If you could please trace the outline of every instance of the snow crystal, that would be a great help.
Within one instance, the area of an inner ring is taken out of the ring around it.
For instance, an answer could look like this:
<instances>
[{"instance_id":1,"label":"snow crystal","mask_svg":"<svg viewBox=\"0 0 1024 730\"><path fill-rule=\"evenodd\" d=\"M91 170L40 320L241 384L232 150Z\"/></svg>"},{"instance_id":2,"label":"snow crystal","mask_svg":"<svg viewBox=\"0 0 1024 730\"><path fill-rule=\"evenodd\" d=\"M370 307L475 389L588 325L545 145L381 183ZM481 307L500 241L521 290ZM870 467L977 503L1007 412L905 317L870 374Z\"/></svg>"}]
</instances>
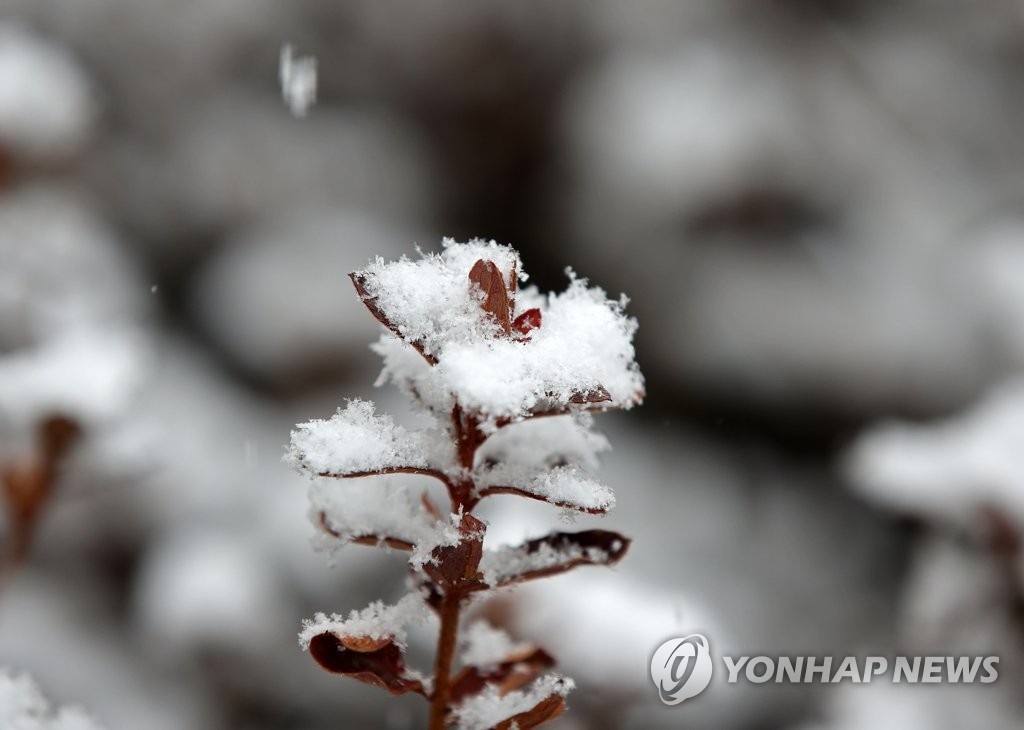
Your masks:
<instances>
[{"instance_id":1,"label":"snow crystal","mask_svg":"<svg viewBox=\"0 0 1024 730\"><path fill-rule=\"evenodd\" d=\"M609 554L599 548L592 546L584 548L576 544L570 544L557 548L547 543L541 543L535 550L529 551L521 546L505 546L495 550L484 551L479 567L486 583L493 587L497 587L522 574L543 570L582 559L599 564L607 562Z\"/></svg>"},{"instance_id":2,"label":"snow crystal","mask_svg":"<svg viewBox=\"0 0 1024 730\"><path fill-rule=\"evenodd\" d=\"M20 720L27 722L31 717L42 718L48 711L48 704L39 689L29 676L22 674L14 674L10 669L0 669L0 717L3 721L2 726L7 727Z\"/></svg>"},{"instance_id":3,"label":"snow crystal","mask_svg":"<svg viewBox=\"0 0 1024 730\"><path fill-rule=\"evenodd\" d=\"M977 515L977 509L985 505L1003 508L1024 525L1024 491L1021 486L1024 475L1021 457L1024 452L1024 381L1015 381L996 389L971 411L938 424L921 426L889 424L871 430L857 442L847 457L847 468L858 488L873 499L898 509L961 524Z\"/></svg>"},{"instance_id":4,"label":"snow crystal","mask_svg":"<svg viewBox=\"0 0 1024 730\"><path fill-rule=\"evenodd\" d=\"M481 693L470 697L455 708L454 715L456 726L461 730L486 730L513 716L529 711L539 703L552 695L566 696L576 687L572 679L552 674L539 678L529 689L512 691L502 695L496 687L488 685Z\"/></svg>"},{"instance_id":5,"label":"snow crystal","mask_svg":"<svg viewBox=\"0 0 1024 730\"><path fill-rule=\"evenodd\" d=\"M37 685L27 674L15 672L7 668L0 668L0 727L4 730L99 730L99 725L83 711L73 707L63 708L53 711Z\"/></svg>"},{"instance_id":6,"label":"snow crystal","mask_svg":"<svg viewBox=\"0 0 1024 730\"><path fill-rule=\"evenodd\" d=\"M375 415L373 403L356 399L350 401L329 420L320 419L298 425L291 435L291 444L284 459L298 469L315 474L342 476L407 468L414 469L443 469L452 463L451 446L441 433L430 430L410 431L395 423L389 415Z\"/></svg>"},{"instance_id":7,"label":"snow crystal","mask_svg":"<svg viewBox=\"0 0 1024 730\"><path fill-rule=\"evenodd\" d=\"M380 478L369 478L349 483L341 483L332 479L315 479L310 491L313 523L318 524L322 513L329 529L339 538L346 541L366 536L376 536L398 539L412 544L429 541L435 523L407 487Z\"/></svg>"},{"instance_id":8,"label":"snow crystal","mask_svg":"<svg viewBox=\"0 0 1024 730\"><path fill-rule=\"evenodd\" d=\"M476 240L461 245L445 238L443 253L427 254L415 261L403 257L397 261L387 263L380 257L356 275L363 282L366 294L406 341L419 343L425 352L436 357L449 345L458 342L472 343L495 336L497 328L494 322L481 307L481 291L471 285L468 276L475 262L482 259L493 261L503 273L506 285L513 267L519 272L523 268L517 253L508 246Z\"/></svg>"},{"instance_id":9,"label":"snow crystal","mask_svg":"<svg viewBox=\"0 0 1024 730\"><path fill-rule=\"evenodd\" d=\"M615 498L611 489L575 466L560 466L540 472L509 463L478 471L476 477L481 486L513 487L556 505L574 509L595 512L607 512L615 506Z\"/></svg>"},{"instance_id":10,"label":"snow crystal","mask_svg":"<svg viewBox=\"0 0 1024 730\"><path fill-rule=\"evenodd\" d=\"M636 321L624 315L620 304L606 299L602 289L586 287L586 280L573 279L567 292L550 296L542 310L542 324L525 343L505 339L470 343L451 343L437 368L439 375L464 405L494 416L518 417L550 400L560 405L569 403L575 395L603 386L611 396L608 406L628 408L635 404L643 388L643 380L635 364L632 340L636 329Z\"/></svg>"},{"instance_id":11,"label":"snow crystal","mask_svg":"<svg viewBox=\"0 0 1024 730\"><path fill-rule=\"evenodd\" d=\"M3 23L0 27L0 146L30 158L52 159L71 153L81 144L95 115L95 103L88 83L75 61L60 48L13 24Z\"/></svg>"},{"instance_id":12,"label":"snow crystal","mask_svg":"<svg viewBox=\"0 0 1024 730\"><path fill-rule=\"evenodd\" d=\"M458 525L461 519L461 514L446 515L446 519L438 520L432 518L407 487L379 478L369 478L352 483L341 483L328 479L316 480L311 490L312 520L319 525L322 513L326 528L339 540L348 541L364 537L391 538L410 544L412 548L409 563L415 570L431 560L431 554L436 547L457 545L461 539Z\"/></svg>"},{"instance_id":13,"label":"snow crystal","mask_svg":"<svg viewBox=\"0 0 1024 730\"><path fill-rule=\"evenodd\" d=\"M500 337L494 319L482 309L479 289L469 284L468 273L479 259L493 260L508 280L513 267L521 273L519 257L510 247L476 241L461 245L446 239L444 253L424 256L421 260L386 263L381 259L357 275L368 295L370 305L381 312L405 341L416 345L437 362L436 368L395 356L393 343L386 339L376 346L386 361L380 382L391 380L437 411L445 409L453 395L463 406L493 418L519 418L534 410L566 407L582 394L603 387L612 396L606 406L628 408L642 399L643 379L635 362L633 342L637 322L623 313L624 301L608 301L605 292L570 273L570 286L565 292L544 297L531 288L517 294L514 314L536 306L542 311L542 324L524 341Z\"/></svg>"},{"instance_id":14,"label":"snow crystal","mask_svg":"<svg viewBox=\"0 0 1024 730\"><path fill-rule=\"evenodd\" d=\"M292 45L286 45L281 49L279 64L279 79L281 87L282 97L292 114L297 117L305 117L316 100L317 86L317 63L315 58L311 57L294 58Z\"/></svg>"},{"instance_id":15,"label":"snow crystal","mask_svg":"<svg viewBox=\"0 0 1024 730\"><path fill-rule=\"evenodd\" d=\"M462 519L461 511L450 514L447 521L440 521L435 524L434 528L426 538L417 543L409 561L410 566L414 569L419 570L428 562L437 563L432 554L435 549L441 547L454 547L470 537L460 533L459 526Z\"/></svg>"},{"instance_id":16,"label":"snow crystal","mask_svg":"<svg viewBox=\"0 0 1024 730\"><path fill-rule=\"evenodd\" d=\"M123 409L136 386L144 357L141 344L133 334L83 328L45 342L34 348L17 351L0 359L0 419L21 423L37 423L44 418L58 414L88 423L108 418Z\"/></svg>"},{"instance_id":17,"label":"snow crystal","mask_svg":"<svg viewBox=\"0 0 1024 730\"><path fill-rule=\"evenodd\" d=\"M493 626L485 620L479 620L472 623L462 631L460 638L463 645L460 655L460 660L463 665L468 665L484 668L492 667L504 661L511 656L522 652L530 648L529 644L516 642L504 631Z\"/></svg>"},{"instance_id":18,"label":"snow crystal","mask_svg":"<svg viewBox=\"0 0 1024 730\"><path fill-rule=\"evenodd\" d=\"M548 468L564 464L578 464L594 470L598 465L598 454L611 449L607 438L591 429L592 417L581 413L578 417L562 416L532 419L506 427L493 434L477 452L477 461L481 463L504 464L515 464L536 469Z\"/></svg>"},{"instance_id":19,"label":"snow crystal","mask_svg":"<svg viewBox=\"0 0 1024 730\"><path fill-rule=\"evenodd\" d=\"M409 397L418 408L439 417L450 413L455 402L453 394L447 389L446 384L436 377L435 368L431 367L418 352L390 332L385 332L370 348L383 359L383 367L374 385L380 387L390 382L394 383L401 391Z\"/></svg>"},{"instance_id":20,"label":"snow crystal","mask_svg":"<svg viewBox=\"0 0 1024 730\"><path fill-rule=\"evenodd\" d=\"M410 593L403 596L395 605L389 605L377 600L361 611L352 610L347 617L335 613L329 617L323 613L317 613L313 619L304 620L302 630L299 635L300 644L304 649L308 649L309 644L315 636L325 633L331 633L337 636L368 637L374 639L390 638L397 644L404 648L407 639L406 626L422 623L429 615L423 596L419 593Z\"/></svg>"},{"instance_id":21,"label":"snow crystal","mask_svg":"<svg viewBox=\"0 0 1024 730\"><path fill-rule=\"evenodd\" d=\"M585 473L577 464L596 469L599 453L610 448L606 438L590 429L592 418L589 414L531 419L511 425L492 434L477 452L478 465L474 472L474 481L482 488L490 486L515 488L544 500L573 509L604 512L614 507L614 496L611 490Z\"/></svg>"}]
</instances>

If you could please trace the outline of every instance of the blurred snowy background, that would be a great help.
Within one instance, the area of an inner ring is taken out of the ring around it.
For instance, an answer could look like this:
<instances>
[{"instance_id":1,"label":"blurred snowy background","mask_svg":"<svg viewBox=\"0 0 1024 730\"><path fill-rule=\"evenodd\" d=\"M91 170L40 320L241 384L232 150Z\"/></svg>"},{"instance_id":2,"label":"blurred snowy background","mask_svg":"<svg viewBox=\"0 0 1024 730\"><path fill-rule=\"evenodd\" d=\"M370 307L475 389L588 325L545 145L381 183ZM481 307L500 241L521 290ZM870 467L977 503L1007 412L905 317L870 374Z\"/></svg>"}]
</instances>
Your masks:
<instances>
[{"instance_id":1,"label":"blurred snowy background","mask_svg":"<svg viewBox=\"0 0 1024 730\"><path fill-rule=\"evenodd\" d=\"M0 585L0 665L29 672L54 705L80 704L107 729L420 728L422 704L322 672L296 645L300 620L318 610L343 611L400 594L404 559L352 546L331 566L310 548L305 481L279 462L292 423L330 415L346 396L374 397L384 411L401 409L400 397L373 390L375 322L360 306L345 274L370 258L436 249L442 235L492 238L515 245L541 289L563 289L565 265L631 301L649 400L639 411L597 420L613 444L601 476L617 490L619 507L598 524L636 537L630 556L614 571L585 570L506 595L484 610L517 637L541 639L580 685L559 728L815 729L1021 727L1024 632L1024 2L889 2L757 0L504 2L271 0L0 0L0 460L5 488ZM713 687L686 707L662 708L647 675L650 654L665 638L703 629L717 653L999 653L1001 680L986 687ZM319 61L319 100L306 119L293 119L279 97L277 57L285 42ZM513 540L560 523L551 510L495 500L490 538Z\"/></svg>"}]
</instances>

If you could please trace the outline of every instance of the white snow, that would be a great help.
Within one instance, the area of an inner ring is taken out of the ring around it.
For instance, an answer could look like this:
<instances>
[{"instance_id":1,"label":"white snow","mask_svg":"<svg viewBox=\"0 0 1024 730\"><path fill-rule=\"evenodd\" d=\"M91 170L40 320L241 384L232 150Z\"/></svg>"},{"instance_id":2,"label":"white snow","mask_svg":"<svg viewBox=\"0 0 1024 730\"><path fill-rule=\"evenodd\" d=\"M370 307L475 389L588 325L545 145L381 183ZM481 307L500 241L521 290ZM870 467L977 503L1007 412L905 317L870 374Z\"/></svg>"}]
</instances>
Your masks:
<instances>
[{"instance_id":1,"label":"white snow","mask_svg":"<svg viewBox=\"0 0 1024 730\"><path fill-rule=\"evenodd\" d=\"M431 559L431 554L436 547L457 545L461 538L458 526L461 516L457 514L447 515L447 519L434 520L407 486L395 484L384 478L372 477L352 482L340 482L330 479L315 480L310 492L311 518L318 527L322 512L328 529L335 534L328 544L333 548L339 539L342 544L363 537L391 538L412 544L409 565L418 570Z\"/></svg>"},{"instance_id":2,"label":"white snow","mask_svg":"<svg viewBox=\"0 0 1024 730\"><path fill-rule=\"evenodd\" d=\"M539 472L511 463L477 471L477 479L480 486L510 486L559 506L571 509L594 512L607 512L615 506L615 498L611 489L575 466L560 466Z\"/></svg>"},{"instance_id":3,"label":"white snow","mask_svg":"<svg viewBox=\"0 0 1024 730\"><path fill-rule=\"evenodd\" d=\"M104 420L120 412L134 393L140 381L145 357L142 343L134 333L81 328L42 343L37 347L20 350L0 358L0 420L16 423L34 423L53 415L62 415L87 423Z\"/></svg>"},{"instance_id":4,"label":"white snow","mask_svg":"<svg viewBox=\"0 0 1024 730\"><path fill-rule=\"evenodd\" d=\"M439 375L464 405L494 416L514 417L523 415L548 401L565 406L574 395L602 386L612 395L608 406L628 408L636 403L643 388L643 380L634 361L633 339L637 321L624 315L621 302L607 301L603 289L587 287L587 281L571 276L571 284L566 292L549 296L542 309L542 326L531 333L531 339L525 343L505 339L492 341L450 344L437 368Z\"/></svg>"},{"instance_id":5,"label":"white snow","mask_svg":"<svg viewBox=\"0 0 1024 730\"><path fill-rule=\"evenodd\" d=\"M438 417L443 417L450 413L454 403L454 396L447 388L447 384L437 377L436 370L426 362L422 356L398 337L389 332L383 332L376 343L371 345L371 349L383 359L383 367L374 385L380 387L392 382L421 409Z\"/></svg>"},{"instance_id":6,"label":"white snow","mask_svg":"<svg viewBox=\"0 0 1024 730\"><path fill-rule=\"evenodd\" d=\"M539 679L527 689L511 691L502 696L494 686L488 686L480 693L467 699L454 709L455 726L461 730L486 730L515 715L529 711L540 702L553 695L564 697L575 688L573 680L552 673Z\"/></svg>"},{"instance_id":7,"label":"white snow","mask_svg":"<svg viewBox=\"0 0 1024 730\"><path fill-rule=\"evenodd\" d=\"M578 464L594 470L598 465L598 455L611 449L608 439L591 428L593 419L588 413L576 416L556 416L526 420L501 429L492 435L477 452L477 463L512 464L538 469L548 468L562 464Z\"/></svg>"},{"instance_id":8,"label":"white snow","mask_svg":"<svg viewBox=\"0 0 1024 730\"><path fill-rule=\"evenodd\" d=\"M311 519L319 525L319 514L324 514L327 525L341 540L348 541L359 537L372 536L393 538L414 544L428 541L434 529L434 521L407 487L382 478L371 477L351 482L345 482L324 478L314 480L310 490Z\"/></svg>"},{"instance_id":9,"label":"white snow","mask_svg":"<svg viewBox=\"0 0 1024 730\"><path fill-rule=\"evenodd\" d=\"M374 307L381 311L405 342L414 343L437 362L435 368L395 354L394 343L385 337L376 348L386 359L380 382L393 381L438 413L447 409L453 395L464 407L481 413L489 426L498 418L519 418L539 409L568 408L572 398L602 386L611 396L608 407L630 408L642 398L643 380L634 360L633 338L637 322L623 313L624 301L609 301L603 291L570 273L570 286L564 293L543 297L531 288L516 295L513 317L534 306L542 311L542 324L524 341L503 337L492 316L482 309L480 290L469 282L469 271L478 259L494 261L508 285L514 263L520 278L525 278L517 254L507 246L476 240L460 245L447 238L441 255L428 254L416 261L404 259L389 264L380 259L358 274Z\"/></svg>"},{"instance_id":10,"label":"white snow","mask_svg":"<svg viewBox=\"0 0 1024 730\"><path fill-rule=\"evenodd\" d=\"M317 86L317 63L315 58L311 57L295 58L291 44L287 44L281 48L279 64L279 78L283 100L293 115L297 117L305 117L316 100Z\"/></svg>"},{"instance_id":11,"label":"white snow","mask_svg":"<svg viewBox=\"0 0 1024 730\"><path fill-rule=\"evenodd\" d=\"M429 615L424 596L417 592L404 595L395 605L385 604L381 601L376 601L363 610L352 610L347 617L336 613L329 616L323 613L316 613L314 618L304 620L302 630L299 635L300 646L308 650L309 643L315 636L325 633L331 633L340 637L367 637L373 639L389 638L404 649L407 639L406 626L422 623Z\"/></svg>"},{"instance_id":12,"label":"white snow","mask_svg":"<svg viewBox=\"0 0 1024 730\"><path fill-rule=\"evenodd\" d=\"M522 574L545 569L583 559L600 565L608 560L609 554L605 551L593 546L585 548L575 544L569 544L563 547L556 548L549 544L544 543L531 552L519 546L505 546L498 549L484 552L480 565L486 583L493 587L497 587Z\"/></svg>"},{"instance_id":13,"label":"white snow","mask_svg":"<svg viewBox=\"0 0 1024 730\"><path fill-rule=\"evenodd\" d=\"M355 398L328 420L319 419L298 425L291 435L291 444L284 458L296 468L313 474L341 476L406 468L425 469L443 469L452 466L451 446L440 432L429 430L410 431L399 425L388 415L375 415L373 403Z\"/></svg>"},{"instance_id":14,"label":"white snow","mask_svg":"<svg viewBox=\"0 0 1024 730\"><path fill-rule=\"evenodd\" d=\"M443 252L439 254L424 254L417 261L404 257L390 263L379 257L364 269L355 273L364 279L366 293L394 326L405 341L419 343L427 353L438 357L447 346L456 342L474 343L497 335L495 323L481 308L482 295L479 289L470 285L469 273L476 261L481 259L493 261L502 273L507 287L513 266L521 273L522 267L518 254L508 246L477 240L458 245L452 239L445 239Z\"/></svg>"},{"instance_id":15,"label":"white snow","mask_svg":"<svg viewBox=\"0 0 1024 730\"><path fill-rule=\"evenodd\" d=\"M590 476L583 468L594 469L598 467L598 454L609 449L611 445L605 437L591 429L592 415L584 413L573 416L557 416L531 419L505 427L492 434L477 452L477 465L473 478L480 489L492 486L513 487L569 509L597 512L606 512L614 506L615 500L611 489Z\"/></svg>"},{"instance_id":16,"label":"white snow","mask_svg":"<svg viewBox=\"0 0 1024 730\"><path fill-rule=\"evenodd\" d=\"M76 707L53 709L31 677L24 673L16 672L8 668L0 667L0 730L99 730L100 726L82 710Z\"/></svg>"},{"instance_id":17,"label":"white snow","mask_svg":"<svg viewBox=\"0 0 1024 730\"><path fill-rule=\"evenodd\" d=\"M477 620L467 626L460 634L461 649L460 660L462 664L485 668L492 667L504 661L509 657L527 650L532 646L526 643L516 642L503 630L495 627L485 620Z\"/></svg>"},{"instance_id":18,"label":"white snow","mask_svg":"<svg viewBox=\"0 0 1024 730\"><path fill-rule=\"evenodd\" d=\"M410 566L414 569L419 570L428 562L438 564L432 554L435 549L441 547L453 547L471 539L473 535L463 535L458 528L462 518L461 513L453 513L448 516L447 522L443 520L436 523L432 531L423 539L417 543L409 561ZM482 538L482 534L476 536Z\"/></svg>"},{"instance_id":19,"label":"white snow","mask_svg":"<svg viewBox=\"0 0 1024 730\"><path fill-rule=\"evenodd\" d=\"M89 83L78 65L65 51L22 27L9 23L0 23L0 147L31 159L55 159L71 153L81 145L96 114L96 106Z\"/></svg>"},{"instance_id":20,"label":"white snow","mask_svg":"<svg viewBox=\"0 0 1024 730\"><path fill-rule=\"evenodd\" d=\"M1003 510L1020 524L1024 524L1024 392L1024 381L1018 380L999 386L968 412L936 424L916 425L892 423L874 428L859 439L847 456L847 469L858 489L873 500L900 511L927 516L958 525L969 525L977 520L980 508L989 507Z\"/></svg>"}]
</instances>

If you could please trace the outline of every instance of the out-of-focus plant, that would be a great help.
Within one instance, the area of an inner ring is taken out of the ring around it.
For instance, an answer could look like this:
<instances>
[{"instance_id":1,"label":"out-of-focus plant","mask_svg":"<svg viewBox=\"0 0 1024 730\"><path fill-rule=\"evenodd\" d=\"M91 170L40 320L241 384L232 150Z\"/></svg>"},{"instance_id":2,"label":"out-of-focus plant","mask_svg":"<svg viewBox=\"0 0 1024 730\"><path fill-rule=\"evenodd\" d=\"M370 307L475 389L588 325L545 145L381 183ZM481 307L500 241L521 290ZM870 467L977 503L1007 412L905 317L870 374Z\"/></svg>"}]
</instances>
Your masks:
<instances>
[{"instance_id":1,"label":"out-of-focus plant","mask_svg":"<svg viewBox=\"0 0 1024 730\"><path fill-rule=\"evenodd\" d=\"M0 727L12 730L99 730L99 724L83 710L75 706L54 708L46 699L33 679L26 674L13 671L5 667L0 667Z\"/></svg>"},{"instance_id":2,"label":"out-of-focus plant","mask_svg":"<svg viewBox=\"0 0 1024 730\"><path fill-rule=\"evenodd\" d=\"M62 461L80 435L80 427L76 421L58 416L46 420L39 426L37 453L34 458L23 463L6 465L0 472L0 483L2 487L10 524L5 547L0 557L0 580L24 558L28 551L41 514L52 494Z\"/></svg>"},{"instance_id":3,"label":"out-of-focus plant","mask_svg":"<svg viewBox=\"0 0 1024 730\"><path fill-rule=\"evenodd\" d=\"M379 383L394 382L409 396L429 425L410 430L375 412L373 404L355 399L330 419L300 424L292 434L287 460L314 477L312 518L329 540L387 547L409 552L409 593L393 606L378 602L348 616L319 614L305 623L300 642L323 668L385 688L393 694L418 693L430 701L430 728L532 728L562 713L573 680L547 672L555 660L540 647L513 643L505 633L480 622L462 627L465 606L494 590L587 565L613 565L624 556L630 540L610 530L558 532L511 547L484 550L485 523L472 514L480 501L495 494L516 495L550 503L565 510L601 514L614 506L613 492L586 473L608 442L590 429L590 412L632 407L643 399L643 380L634 358L635 320L624 315L625 300L614 302L569 271L570 287L562 294L543 296L533 287L517 290L526 278L518 254L509 247L478 241L462 244L446 241L443 253L387 263L380 259L350 276L364 305L388 330L374 346L385 362ZM433 677L425 676L405 664L406 626L429 618L432 610L440 622ZM416 474L433 477L445 485L450 503L446 515L424 494L416 499L405 486L373 480L342 488L332 479L389 475ZM463 636L460 667L455 667L460 631Z\"/></svg>"}]
</instances>

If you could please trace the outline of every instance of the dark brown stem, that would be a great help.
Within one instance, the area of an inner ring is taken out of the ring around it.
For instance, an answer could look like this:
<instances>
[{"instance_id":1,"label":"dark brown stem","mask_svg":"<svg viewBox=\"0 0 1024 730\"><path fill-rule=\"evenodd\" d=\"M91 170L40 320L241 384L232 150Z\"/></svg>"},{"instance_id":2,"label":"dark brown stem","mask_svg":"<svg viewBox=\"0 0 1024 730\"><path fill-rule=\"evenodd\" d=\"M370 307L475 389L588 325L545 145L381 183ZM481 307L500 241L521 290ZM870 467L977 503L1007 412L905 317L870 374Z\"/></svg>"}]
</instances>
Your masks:
<instances>
[{"instance_id":1,"label":"dark brown stem","mask_svg":"<svg viewBox=\"0 0 1024 730\"><path fill-rule=\"evenodd\" d=\"M457 402L451 413L452 431L455 443L457 459L465 474L471 474L474 465L475 455L481 444L486 440L486 435L479 429L479 421L473 414L462 409ZM449 491L452 497L452 512L457 513L461 510L469 511L476 502L474 495L475 485L472 478L464 478L450 485Z\"/></svg>"},{"instance_id":2,"label":"dark brown stem","mask_svg":"<svg viewBox=\"0 0 1024 730\"><path fill-rule=\"evenodd\" d=\"M443 596L439 611L441 623L434 676L434 685L430 700L429 730L444 730L446 723L451 690L451 678L456 644L461 605L461 597L456 591Z\"/></svg>"},{"instance_id":3,"label":"dark brown stem","mask_svg":"<svg viewBox=\"0 0 1024 730\"><path fill-rule=\"evenodd\" d=\"M455 435L457 454L460 466L467 471L472 469L476 451L487 437L480 431L478 419L471 413L462 409L461 405L455 404L452 413L452 419Z\"/></svg>"},{"instance_id":4,"label":"dark brown stem","mask_svg":"<svg viewBox=\"0 0 1024 730\"><path fill-rule=\"evenodd\" d=\"M433 691L430 698L429 730L443 730L447 721L451 693L452 673L462 601L466 591L458 585L446 588L438 609L441 624L437 647ZM476 417L456 404L451 413L452 435L455 442L458 460L465 473L471 473L476 452L485 439ZM449 482L452 515L470 509L475 486L471 477L454 482Z\"/></svg>"}]
</instances>

